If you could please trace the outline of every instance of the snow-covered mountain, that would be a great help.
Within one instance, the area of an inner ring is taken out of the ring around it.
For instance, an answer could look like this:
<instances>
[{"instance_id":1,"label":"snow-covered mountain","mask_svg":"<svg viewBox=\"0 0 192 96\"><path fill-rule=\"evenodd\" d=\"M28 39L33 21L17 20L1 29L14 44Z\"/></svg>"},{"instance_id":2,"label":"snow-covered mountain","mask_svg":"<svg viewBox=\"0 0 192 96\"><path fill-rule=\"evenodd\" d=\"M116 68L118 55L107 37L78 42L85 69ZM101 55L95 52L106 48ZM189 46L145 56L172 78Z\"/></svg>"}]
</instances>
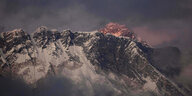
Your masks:
<instances>
[{"instance_id":1,"label":"snow-covered mountain","mask_svg":"<svg viewBox=\"0 0 192 96\"><path fill-rule=\"evenodd\" d=\"M114 92L113 95L118 96L126 96L129 94L138 94L144 92L152 92L153 95L164 96L185 96L186 94L184 90L180 88L173 82L167 78L151 64L150 55L152 48L128 37L122 37L124 36L117 37L110 34L105 34L96 31L92 32L72 32L69 30L64 30L63 32L59 32L56 30L49 30L45 27L39 27L33 34L29 34L20 29L18 29L8 32L1 33L0 40L0 75L4 77L17 78L23 79L26 83L30 85L34 85L42 79L48 76L53 76L58 75L63 76L71 80L76 84L83 84L88 89L85 96L95 96L94 92L93 92L95 85L105 86Z\"/></svg>"}]
</instances>

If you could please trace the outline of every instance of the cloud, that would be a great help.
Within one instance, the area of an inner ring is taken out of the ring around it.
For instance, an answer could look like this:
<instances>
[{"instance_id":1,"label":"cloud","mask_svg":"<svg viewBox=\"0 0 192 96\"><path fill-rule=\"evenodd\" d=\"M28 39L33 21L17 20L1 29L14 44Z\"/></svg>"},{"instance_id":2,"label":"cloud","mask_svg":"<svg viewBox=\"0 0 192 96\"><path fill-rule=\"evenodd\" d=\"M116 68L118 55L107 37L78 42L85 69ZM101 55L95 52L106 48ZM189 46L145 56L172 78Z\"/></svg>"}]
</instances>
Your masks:
<instances>
[{"instance_id":1,"label":"cloud","mask_svg":"<svg viewBox=\"0 0 192 96\"><path fill-rule=\"evenodd\" d=\"M11 3L12 1L7 0L9 1L4 1L4 5L9 8L7 9L5 8L1 9L3 13L2 12L3 15L1 19L1 26L2 26L6 27L5 31L14 29L15 28L22 28L30 32L34 31L37 27L44 25L49 27L50 28L54 28L62 30L68 28L74 30L83 30L81 31L87 30L91 31L89 30L97 29L98 23L102 22L99 17L95 17L95 16L88 12L84 5L83 5L79 3L72 3L68 1L64 2L60 0L57 1L59 2L52 2L52 0L49 0L45 1L41 0L38 2L32 1L18 0L14 0L17 1L16 5L13 5L13 9L12 7L8 7Z\"/></svg>"},{"instance_id":2,"label":"cloud","mask_svg":"<svg viewBox=\"0 0 192 96\"><path fill-rule=\"evenodd\" d=\"M144 96L142 95L148 96L152 96L157 95L156 93L152 91L148 91L136 93L130 91L130 93L122 94L117 94L112 87L107 86L107 84L98 84L101 82L90 83L88 86L87 83L87 79L84 80L86 81L77 84L75 83L70 79L66 78L62 76L49 76L51 77L43 78L35 85L34 85L35 87L28 85L25 83L20 79L12 79L1 77L0 78L0 85L1 83L0 91L0 95L3 96L119 96L123 95L130 96ZM114 85L113 87L115 87Z\"/></svg>"},{"instance_id":3,"label":"cloud","mask_svg":"<svg viewBox=\"0 0 192 96\"><path fill-rule=\"evenodd\" d=\"M108 96L108 95L112 96L116 96L116 94L114 90L110 87L104 84L99 84L95 83L91 85L89 85L93 87L88 87L84 81L84 83L76 84L71 80L62 76L53 76L45 78L44 78L35 85L31 85L31 86L27 84L20 79L12 79L1 77L0 78L0 85L1 83L0 91L0 95L3 96L16 96L14 95L23 96ZM35 86L35 88L32 87Z\"/></svg>"},{"instance_id":4,"label":"cloud","mask_svg":"<svg viewBox=\"0 0 192 96\"><path fill-rule=\"evenodd\" d=\"M140 26L133 27L132 30L136 33L137 33L139 37L144 38L142 39L146 41L153 46L164 46L162 47L169 46L175 46L181 48L179 49L187 48L185 47L191 48L188 46L191 46L192 42L192 38L191 40L190 35L192 35L192 30L190 26L190 24L180 20L173 20L169 21L163 21L157 22L154 24L148 24Z\"/></svg>"},{"instance_id":5,"label":"cloud","mask_svg":"<svg viewBox=\"0 0 192 96\"><path fill-rule=\"evenodd\" d=\"M99 29L109 22L116 22L122 24L127 24L128 28L134 31L142 38L147 41L152 45L157 46L163 44L167 46L188 47L192 46L191 43L192 39L188 36L192 33L191 23L192 19L192 2L189 0L175 0L174 2L171 0L144 0L146 1L138 0L122 0L118 1L114 0L95 0L97 1L91 0L31 0L0 0L0 26L2 26L1 31L6 31L11 30L17 28L22 28L28 32L32 32L38 27L43 25L53 28L61 30L66 29L71 29L75 31L90 31ZM179 44L174 43L179 41Z\"/></svg>"},{"instance_id":6,"label":"cloud","mask_svg":"<svg viewBox=\"0 0 192 96\"><path fill-rule=\"evenodd\" d=\"M143 40L144 40L149 44L153 46L161 44L165 42L169 42L175 39L175 34L168 33L164 33L168 30L161 30L163 29L159 30L153 30L148 27L150 26L142 26L144 27L139 27L133 28L134 32ZM154 32L155 31L157 32Z\"/></svg>"},{"instance_id":7,"label":"cloud","mask_svg":"<svg viewBox=\"0 0 192 96\"><path fill-rule=\"evenodd\" d=\"M3 96L32 96L32 91L30 87L25 84L22 80L14 80L2 77L0 77L0 86L1 84L0 91L0 95Z\"/></svg>"}]
</instances>

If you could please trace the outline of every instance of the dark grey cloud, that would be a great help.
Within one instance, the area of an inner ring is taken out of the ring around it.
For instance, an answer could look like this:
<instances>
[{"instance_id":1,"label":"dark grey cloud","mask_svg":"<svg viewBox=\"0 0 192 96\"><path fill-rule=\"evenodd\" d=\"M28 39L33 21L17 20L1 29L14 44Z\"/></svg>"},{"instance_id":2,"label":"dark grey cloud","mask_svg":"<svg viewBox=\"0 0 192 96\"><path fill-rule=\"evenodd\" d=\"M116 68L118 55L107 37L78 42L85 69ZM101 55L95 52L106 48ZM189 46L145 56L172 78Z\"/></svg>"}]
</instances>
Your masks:
<instances>
[{"instance_id":1,"label":"dark grey cloud","mask_svg":"<svg viewBox=\"0 0 192 96\"><path fill-rule=\"evenodd\" d=\"M187 2L186 0L180 1L182 0L160 0L162 1L156 0L144 0L146 1L140 0L121 0L117 2L116 0L105 0L107 1L99 0L95 1L91 0L82 0L80 0L85 2L85 3L89 8L89 9L97 14L101 15L105 17L110 18L117 20L120 20L127 19L127 17L137 16L137 19L146 19L143 21L151 21L151 20L155 21L161 19L175 19L187 17L191 17L190 16L192 12L188 9L184 8L186 7L181 6L181 4L185 4Z\"/></svg>"},{"instance_id":2,"label":"dark grey cloud","mask_svg":"<svg viewBox=\"0 0 192 96\"><path fill-rule=\"evenodd\" d=\"M147 41L153 46L162 45L162 44L169 45L180 46L178 47L188 46L192 41L189 36L192 32L191 24L192 18L192 4L191 0L138 0L85 0L0 0L0 31L6 31L11 30L17 28L22 28L30 32L34 31L38 27L44 25L50 28L55 28L60 30L65 29L71 29L75 31L89 31L98 29L104 25L109 22L117 22L122 24L126 24L129 28L137 33L139 37L140 37ZM181 40L179 36L183 37ZM173 42L180 42L178 44ZM149 36L145 35L149 33Z\"/></svg>"},{"instance_id":3,"label":"dark grey cloud","mask_svg":"<svg viewBox=\"0 0 192 96\"><path fill-rule=\"evenodd\" d=\"M63 29L69 28L73 30L84 30L97 29L96 26L101 21L99 17L96 17L87 11L87 8L83 5L79 3L68 0L69 1L55 0L40 0L36 1L22 0L14 0L16 5L12 4L13 2L10 0L4 0L4 2L1 1L5 7L1 8L2 11L0 11L2 13L1 18L1 26L4 26L6 31L11 29L18 28L22 28L26 30L31 32L35 30L35 28L44 25L50 27L50 28ZM8 7L8 6L12 6L13 7Z\"/></svg>"},{"instance_id":4,"label":"dark grey cloud","mask_svg":"<svg viewBox=\"0 0 192 96\"><path fill-rule=\"evenodd\" d=\"M102 18L102 19L111 21L122 22L128 19L132 19L136 22L129 22L138 25L137 23L142 24L146 23L147 22L155 22L159 20L182 19L190 18L192 14L192 8L190 8L190 3L192 3L188 0L160 0L162 1L156 0L122 0L118 1L114 0L82 0L33 0L1 0L1 17L4 18L8 18L9 16L13 16L20 13L20 14L24 14L30 20L31 18L36 19L37 19L44 15L48 15L51 19L52 18L62 14L58 14L58 12L60 12L65 13L65 9L69 9L73 12L75 10L76 10L81 13L75 14L79 16L92 15ZM80 7L83 6L84 8L85 13L89 13L90 14L85 14L80 12L78 7ZM75 17L79 19L83 17ZM62 18L58 18L54 20L58 19L62 20ZM73 7L77 7L77 9L73 9L75 8ZM62 23L65 24L65 22Z\"/></svg>"},{"instance_id":5,"label":"dark grey cloud","mask_svg":"<svg viewBox=\"0 0 192 96\"><path fill-rule=\"evenodd\" d=\"M31 86L25 83L23 80L19 79L13 79L2 77L0 77L0 85L1 83L0 91L0 95L3 96L116 96L115 91L110 87L104 84L92 84L93 87L92 88L88 88L86 84L82 83L78 84L76 84L71 80L62 76L50 76L52 77L43 78L36 84Z\"/></svg>"},{"instance_id":6,"label":"dark grey cloud","mask_svg":"<svg viewBox=\"0 0 192 96\"><path fill-rule=\"evenodd\" d=\"M8 78L0 77L0 86L1 84L0 91L0 95L3 96L32 96L32 92L31 88L27 85L21 80L13 80Z\"/></svg>"},{"instance_id":7,"label":"dark grey cloud","mask_svg":"<svg viewBox=\"0 0 192 96\"><path fill-rule=\"evenodd\" d=\"M118 96L114 89L110 87L106 84L92 83L90 82L91 85L88 85L92 87L88 87L87 83L86 82L87 79L83 82L76 84L71 80L62 76L58 76L52 76L45 78L43 78L34 85L31 86L25 83L23 80L19 79L13 79L2 77L0 77L0 85L1 83L0 92L0 96ZM142 95L149 96L156 96L156 93L155 93L151 91L144 91L146 92L134 93L126 93L126 95L131 96L144 96Z\"/></svg>"}]
</instances>

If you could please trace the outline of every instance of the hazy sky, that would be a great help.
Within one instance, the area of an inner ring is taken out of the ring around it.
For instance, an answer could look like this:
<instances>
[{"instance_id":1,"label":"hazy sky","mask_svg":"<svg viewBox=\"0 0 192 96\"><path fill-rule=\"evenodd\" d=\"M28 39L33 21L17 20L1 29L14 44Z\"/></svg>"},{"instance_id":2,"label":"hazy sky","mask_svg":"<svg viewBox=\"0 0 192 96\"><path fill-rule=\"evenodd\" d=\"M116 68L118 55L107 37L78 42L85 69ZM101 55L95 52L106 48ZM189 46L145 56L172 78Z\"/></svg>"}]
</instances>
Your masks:
<instances>
[{"instance_id":1,"label":"hazy sky","mask_svg":"<svg viewBox=\"0 0 192 96\"><path fill-rule=\"evenodd\" d=\"M192 38L191 40L192 32L192 0L0 0L0 30L3 31L11 30L17 28L22 28L28 32L32 32L38 27L44 25L50 28L54 28L59 30L66 29L70 29L76 31L87 31L96 30L100 28L109 22L116 22L122 24L126 24L128 28L136 33L140 37L147 42L153 46L177 46L181 48L191 48L192 44Z\"/></svg>"},{"instance_id":2,"label":"hazy sky","mask_svg":"<svg viewBox=\"0 0 192 96\"><path fill-rule=\"evenodd\" d=\"M121 24L125 24L128 28L137 34L137 36L148 42L148 43L154 47L175 46L179 48L183 51L187 50L186 52L190 53L182 58L186 58L185 63L189 65L183 69L184 71L182 72L180 77L186 77L190 78L189 82L192 86L191 82L192 78L191 79L192 73L191 69L192 63L191 59L192 57L192 0L0 0L0 32L4 31L8 31L12 30L16 28L21 28L30 33L34 31L38 27L42 26L46 26L51 29L57 29L60 31L64 29L70 29L73 31L90 31L99 29L109 22L116 22ZM14 88L18 89L17 87Z\"/></svg>"}]
</instances>

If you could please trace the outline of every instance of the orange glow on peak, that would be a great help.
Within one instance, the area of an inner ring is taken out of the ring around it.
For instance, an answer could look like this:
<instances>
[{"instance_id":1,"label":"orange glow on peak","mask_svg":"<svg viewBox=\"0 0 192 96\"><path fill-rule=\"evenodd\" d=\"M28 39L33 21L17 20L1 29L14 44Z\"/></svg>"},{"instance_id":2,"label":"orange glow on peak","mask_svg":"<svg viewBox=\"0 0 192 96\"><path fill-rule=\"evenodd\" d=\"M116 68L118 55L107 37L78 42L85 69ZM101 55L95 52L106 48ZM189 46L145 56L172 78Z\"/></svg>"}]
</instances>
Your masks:
<instances>
[{"instance_id":1,"label":"orange glow on peak","mask_svg":"<svg viewBox=\"0 0 192 96\"><path fill-rule=\"evenodd\" d=\"M121 36L129 37L133 39L136 37L134 36L133 32L129 31L129 30L125 25L121 25L117 23L109 22L111 23L106 24L105 27L100 29L99 31L105 34L109 33L113 35L118 37Z\"/></svg>"}]
</instances>

